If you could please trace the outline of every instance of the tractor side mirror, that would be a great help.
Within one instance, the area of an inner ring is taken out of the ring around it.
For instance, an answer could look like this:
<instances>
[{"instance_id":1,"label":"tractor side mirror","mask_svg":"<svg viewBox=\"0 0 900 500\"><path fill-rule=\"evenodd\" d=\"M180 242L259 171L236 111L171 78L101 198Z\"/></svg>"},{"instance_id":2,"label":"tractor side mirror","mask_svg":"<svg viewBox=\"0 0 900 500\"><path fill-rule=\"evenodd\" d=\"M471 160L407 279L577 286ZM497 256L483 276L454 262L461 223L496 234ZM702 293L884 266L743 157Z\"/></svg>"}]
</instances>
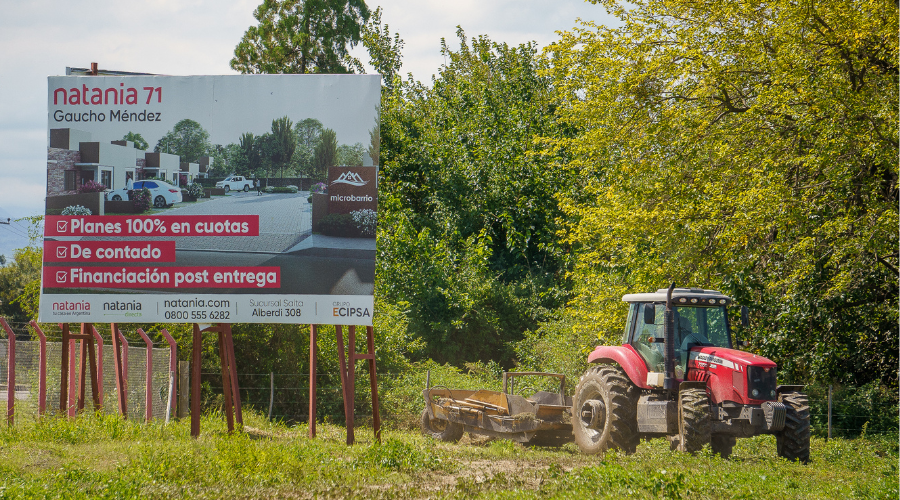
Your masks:
<instances>
[{"instance_id":1,"label":"tractor side mirror","mask_svg":"<svg viewBox=\"0 0 900 500\"><path fill-rule=\"evenodd\" d=\"M742 327L746 328L750 326L749 323L749 310L747 306L741 306L741 323Z\"/></svg>"},{"instance_id":2,"label":"tractor side mirror","mask_svg":"<svg viewBox=\"0 0 900 500\"><path fill-rule=\"evenodd\" d=\"M656 314L655 310L656 308L655 304L645 304L643 311L643 323L651 325L655 323Z\"/></svg>"}]
</instances>

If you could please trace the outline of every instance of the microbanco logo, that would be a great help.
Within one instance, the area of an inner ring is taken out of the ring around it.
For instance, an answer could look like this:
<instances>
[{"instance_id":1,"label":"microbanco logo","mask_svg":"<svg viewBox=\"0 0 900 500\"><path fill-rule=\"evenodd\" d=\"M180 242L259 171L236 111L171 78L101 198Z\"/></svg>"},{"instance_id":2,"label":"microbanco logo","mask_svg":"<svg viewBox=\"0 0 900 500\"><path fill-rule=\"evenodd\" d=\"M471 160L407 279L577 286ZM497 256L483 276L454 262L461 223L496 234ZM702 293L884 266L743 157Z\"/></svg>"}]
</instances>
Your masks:
<instances>
[{"instance_id":1,"label":"microbanco logo","mask_svg":"<svg viewBox=\"0 0 900 500\"><path fill-rule=\"evenodd\" d=\"M332 185L340 183L359 187L368 184L368 181L364 181L362 177L357 173L348 171L341 174L336 180L331 183Z\"/></svg>"}]
</instances>

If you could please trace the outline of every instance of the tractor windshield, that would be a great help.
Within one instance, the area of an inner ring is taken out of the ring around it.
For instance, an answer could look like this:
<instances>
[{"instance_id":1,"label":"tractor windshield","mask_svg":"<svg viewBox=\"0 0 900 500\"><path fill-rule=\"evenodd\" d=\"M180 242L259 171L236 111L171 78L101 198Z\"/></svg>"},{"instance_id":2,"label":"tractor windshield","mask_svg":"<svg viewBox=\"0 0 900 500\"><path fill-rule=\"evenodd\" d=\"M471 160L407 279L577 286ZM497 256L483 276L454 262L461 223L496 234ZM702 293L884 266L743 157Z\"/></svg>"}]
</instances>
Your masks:
<instances>
[{"instance_id":1,"label":"tractor windshield","mask_svg":"<svg viewBox=\"0 0 900 500\"><path fill-rule=\"evenodd\" d=\"M707 346L730 347L728 332L725 316L725 307L715 307L711 308L701 307L675 307L676 328L678 341L676 345L688 343Z\"/></svg>"},{"instance_id":2,"label":"tractor windshield","mask_svg":"<svg viewBox=\"0 0 900 500\"><path fill-rule=\"evenodd\" d=\"M731 347L726 319L725 307L681 307L675 306L675 324L674 341L676 378L683 378L689 351L692 346L704 346ZM642 303L631 312L634 316L630 316L636 323L635 332L632 344L646 362L649 370L659 372L664 371L664 306L658 304ZM654 319L652 323L645 322L644 308L654 307Z\"/></svg>"}]
</instances>

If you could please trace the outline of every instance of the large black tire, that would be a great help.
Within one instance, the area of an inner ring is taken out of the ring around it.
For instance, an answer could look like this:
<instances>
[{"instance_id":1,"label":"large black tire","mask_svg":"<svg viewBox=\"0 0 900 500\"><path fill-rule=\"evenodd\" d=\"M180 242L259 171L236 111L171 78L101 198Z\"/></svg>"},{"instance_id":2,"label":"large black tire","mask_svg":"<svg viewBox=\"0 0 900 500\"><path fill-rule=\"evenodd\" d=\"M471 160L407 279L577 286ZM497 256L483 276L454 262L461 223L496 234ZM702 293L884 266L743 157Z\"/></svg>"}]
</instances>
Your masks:
<instances>
[{"instance_id":1,"label":"large black tire","mask_svg":"<svg viewBox=\"0 0 900 500\"><path fill-rule=\"evenodd\" d=\"M584 454L598 454L610 449L619 449L627 453L634 453L639 440L636 417L638 393L637 389L620 367L607 365L598 365L588 369L581 378L575 390L572 405L572 420L575 442Z\"/></svg>"},{"instance_id":2,"label":"large black tire","mask_svg":"<svg viewBox=\"0 0 900 500\"><path fill-rule=\"evenodd\" d=\"M709 400L705 389L685 389L679 393L679 431L677 449L684 452L695 453L711 442Z\"/></svg>"},{"instance_id":3,"label":"large black tire","mask_svg":"<svg viewBox=\"0 0 900 500\"><path fill-rule=\"evenodd\" d=\"M810 421L809 404L807 395L797 392L788 392L779 395L779 401L786 406L785 425L782 431L776 435L777 452L779 456L792 461L808 462L810 455Z\"/></svg>"},{"instance_id":4,"label":"large black tire","mask_svg":"<svg viewBox=\"0 0 900 500\"><path fill-rule=\"evenodd\" d=\"M122 197L119 195L115 195L112 197L112 201L122 201Z\"/></svg>"},{"instance_id":5,"label":"large black tire","mask_svg":"<svg viewBox=\"0 0 900 500\"><path fill-rule=\"evenodd\" d=\"M733 436L721 434L713 434L710 442L712 451L720 456L724 459L727 459L731 454L736 442L736 438Z\"/></svg>"},{"instance_id":6,"label":"large black tire","mask_svg":"<svg viewBox=\"0 0 900 500\"><path fill-rule=\"evenodd\" d=\"M243 190L245 192L249 192L250 189L249 185L244 185Z\"/></svg>"},{"instance_id":7,"label":"large black tire","mask_svg":"<svg viewBox=\"0 0 900 500\"><path fill-rule=\"evenodd\" d=\"M157 208L162 208L166 206L166 202L165 198L161 195L160 195L155 198L154 202L154 206Z\"/></svg>"},{"instance_id":8,"label":"large black tire","mask_svg":"<svg viewBox=\"0 0 900 500\"><path fill-rule=\"evenodd\" d=\"M229 184L228 186L227 183L224 187L224 191L226 194L230 192L231 189Z\"/></svg>"},{"instance_id":9,"label":"large black tire","mask_svg":"<svg viewBox=\"0 0 900 500\"><path fill-rule=\"evenodd\" d=\"M464 432L464 428L461 424L437 419L430 419L426 408L422 413L420 422L422 431L424 435L446 442L456 442L460 440Z\"/></svg>"}]
</instances>

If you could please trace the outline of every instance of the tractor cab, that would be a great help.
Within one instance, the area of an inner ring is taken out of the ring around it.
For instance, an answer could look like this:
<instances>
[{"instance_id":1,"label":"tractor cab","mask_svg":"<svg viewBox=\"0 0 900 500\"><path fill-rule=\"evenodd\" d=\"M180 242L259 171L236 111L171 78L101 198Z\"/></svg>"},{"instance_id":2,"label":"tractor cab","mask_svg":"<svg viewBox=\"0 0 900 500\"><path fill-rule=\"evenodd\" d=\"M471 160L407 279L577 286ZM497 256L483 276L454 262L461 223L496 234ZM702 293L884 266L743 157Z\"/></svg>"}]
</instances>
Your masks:
<instances>
[{"instance_id":1,"label":"tractor cab","mask_svg":"<svg viewBox=\"0 0 900 500\"><path fill-rule=\"evenodd\" d=\"M674 317L673 340L675 378L684 381L692 347L732 348L732 337L726 307L732 302L730 298L716 291L699 289L675 288L672 294ZM628 294L622 300L631 303L622 344L628 344L634 347L646 364L648 372L665 372L665 337L664 330L667 289L661 289L654 293Z\"/></svg>"}]
</instances>

